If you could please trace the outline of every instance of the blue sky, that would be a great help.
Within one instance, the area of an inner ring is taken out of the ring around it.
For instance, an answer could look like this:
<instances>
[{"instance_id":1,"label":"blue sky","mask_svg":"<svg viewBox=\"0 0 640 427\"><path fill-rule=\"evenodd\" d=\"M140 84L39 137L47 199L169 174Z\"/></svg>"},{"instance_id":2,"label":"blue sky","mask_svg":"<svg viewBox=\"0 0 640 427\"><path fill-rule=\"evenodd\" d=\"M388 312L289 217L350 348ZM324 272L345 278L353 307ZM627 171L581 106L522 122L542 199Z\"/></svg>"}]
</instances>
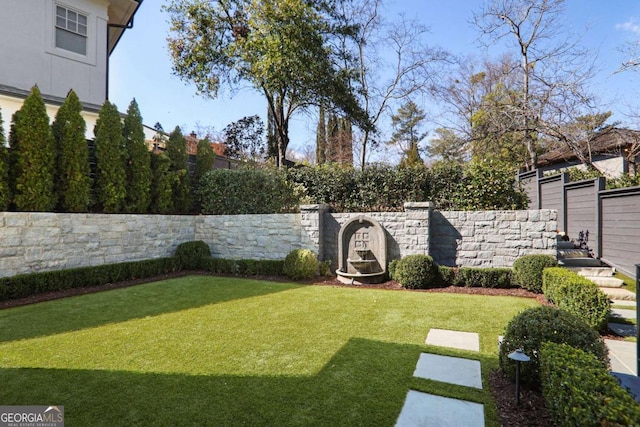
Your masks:
<instances>
[{"instance_id":1,"label":"blue sky","mask_svg":"<svg viewBox=\"0 0 640 427\"><path fill-rule=\"evenodd\" d=\"M179 126L187 133L202 127L213 128L220 131L228 124L245 116L257 114L265 117L266 103L258 94L248 89L232 95L224 93L214 101L195 96L195 89L172 75L166 40L168 32L167 16L161 10L162 0L145 0L136 15L134 29L127 30L110 59L110 98L123 112L134 96L139 104L145 123L151 125L160 122L167 131ZM640 40L640 0L566 0L566 26L575 33L584 34L583 45L591 51L598 52L597 65L599 72L591 88L602 100L602 109L615 111L612 119L630 126L640 127L628 113L635 109L640 110L640 74L636 72L613 73L626 58L620 50L626 41ZM385 2L391 14L403 13L407 16L418 19L430 28L429 44L437 45L455 55L467 55L497 57L504 50L494 47L486 51L477 44L478 32L468 21L481 8L482 0L397 0ZM291 124L291 148L301 152L306 147L315 144L315 118L298 114ZM421 107L428 112L437 110L437 105L426 102Z\"/></svg>"}]
</instances>

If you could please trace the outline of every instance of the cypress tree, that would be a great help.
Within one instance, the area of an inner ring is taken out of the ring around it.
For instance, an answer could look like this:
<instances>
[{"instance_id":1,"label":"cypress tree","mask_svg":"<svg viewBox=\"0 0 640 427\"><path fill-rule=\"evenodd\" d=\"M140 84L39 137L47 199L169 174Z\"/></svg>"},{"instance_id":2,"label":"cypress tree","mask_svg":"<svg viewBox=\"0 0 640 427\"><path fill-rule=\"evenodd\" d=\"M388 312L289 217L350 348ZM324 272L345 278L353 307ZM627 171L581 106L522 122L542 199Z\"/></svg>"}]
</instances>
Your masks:
<instances>
[{"instance_id":1,"label":"cypress tree","mask_svg":"<svg viewBox=\"0 0 640 427\"><path fill-rule=\"evenodd\" d=\"M175 176L173 184L173 205L177 213L188 213L191 208L191 189L187 163L188 155L186 151L186 142L179 127L176 126L173 132L169 135L169 139L167 143L166 154L171 162L170 169Z\"/></svg>"},{"instance_id":2,"label":"cypress tree","mask_svg":"<svg viewBox=\"0 0 640 427\"><path fill-rule=\"evenodd\" d=\"M327 135L325 115L325 110L323 106L320 106L316 137L316 163L319 165L326 163L326 157Z\"/></svg>"},{"instance_id":3,"label":"cypress tree","mask_svg":"<svg viewBox=\"0 0 640 427\"><path fill-rule=\"evenodd\" d=\"M56 146L56 192L58 196L60 210L68 212L87 212L89 207L91 192L91 184L89 160L89 152L85 134L86 130L86 123L81 114L82 106L78 97L75 92L71 90L56 115L52 128Z\"/></svg>"},{"instance_id":4,"label":"cypress tree","mask_svg":"<svg viewBox=\"0 0 640 427\"><path fill-rule=\"evenodd\" d=\"M196 187L204 174L209 171L213 169L215 163L216 155L211 146L208 138L204 138L198 142L196 156L195 175Z\"/></svg>"},{"instance_id":5,"label":"cypress tree","mask_svg":"<svg viewBox=\"0 0 640 427\"><path fill-rule=\"evenodd\" d=\"M11 196L9 182L9 155L7 147L5 145L5 140L2 116L0 110L0 211L7 211L11 201Z\"/></svg>"},{"instance_id":6,"label":"cypress tree","mask_svg":"<svg viewBox=\"0 0 640 427\"><path fill-rule=\"evenodd\" d=\"M151 196L152 194L151 212L159 214L170 214L174 212L173 197L173 191L175 176L171 171L171 161L165 153L156 155L152 155L151 159L152 173L153 174Z\"/></svg>"},{"instance_id":7,"label":"cypress tree","mask_svg":"<svg viewBox=\"0 0 640 427\"><path fill-rule=\"evenodd\" d=\"M127 111L127 115L124 120L123 133L125 139L126 149L126 182L127 194L125 204L125 211L132 213L147 213L151 200L151 159L149 151L145 142L145 138L142 119L137 102L134 98L130 104Z\"/></svg>"},{"instance_id":8,"label":"cypress tree","mask_svg":"<svg viewBox=\"0 0 640 427\"><path fill-rule=\"evenodd\" d=\"M96 166L95 192L98 208L107 213L120 213L126 196L125 181L126 177L124 160L122 126L119 113L116 106L106 101L101 109L94 129Z\"/></svg>"},{"instance_id":9,"label":"cypress tree","mask_svg":"<svg viewBox=\"0 0 640 427\"><path fill-rule=\"evenodd\" d=\"M38 87L34 86L31 91L30 95L26 98L22 107L14 116L14 120L10 142L13 142L12 151L12 169L11 174L15 174L14 203L18 211L52 211L57 203L54 190L55 162L55 144L45 105Z\"/></svg>"}]
</instances>

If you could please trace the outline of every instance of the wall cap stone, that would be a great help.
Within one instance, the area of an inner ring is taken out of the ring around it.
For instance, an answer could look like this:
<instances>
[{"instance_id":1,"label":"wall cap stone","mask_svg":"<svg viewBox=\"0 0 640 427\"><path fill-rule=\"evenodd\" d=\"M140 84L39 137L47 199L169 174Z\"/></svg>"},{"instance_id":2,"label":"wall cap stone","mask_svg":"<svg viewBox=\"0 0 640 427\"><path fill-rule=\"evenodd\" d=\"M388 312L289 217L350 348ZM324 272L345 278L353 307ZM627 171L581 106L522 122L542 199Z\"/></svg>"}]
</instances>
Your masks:
<instances>
[{"instance_id":1,"label":"wall cap stone","mask_svg":"<svg viewBox=\"0 0 640 427\"><path fill-rule=\"evenodd\" d=\"M424 210L429 210L433 209L433 205L434 206L432 202L405 202L403 205L405 211Z\"/></svg>"}]
</instances>

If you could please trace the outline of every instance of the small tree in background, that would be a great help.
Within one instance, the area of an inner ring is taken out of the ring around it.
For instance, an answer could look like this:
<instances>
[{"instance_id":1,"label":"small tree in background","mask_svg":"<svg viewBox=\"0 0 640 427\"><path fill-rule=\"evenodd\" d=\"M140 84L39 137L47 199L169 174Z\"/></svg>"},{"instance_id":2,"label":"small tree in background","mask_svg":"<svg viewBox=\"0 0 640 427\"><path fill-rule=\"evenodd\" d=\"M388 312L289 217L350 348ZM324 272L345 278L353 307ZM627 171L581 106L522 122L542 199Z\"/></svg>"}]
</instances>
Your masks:
<instances>
[{"instance_id":1,"label":"small tree in background","mask_svg":"<svg viewBox=\"0 0 640 427\"><path fill-rule=\"evenodd\" d=\"M56 204L56 199L54 189L55 161L55 147L54 140L45 106L38 87L34 86L20 110L14 114L12 128L12 136L10 140L13 158L11 174L15 177L14 202L18 211L52 211Z\"/></svg>"},{"instance_id":2,"label":"small tree in background","mask_svg":"<svg viewBox=\"0 0 640 427\"><path fill-rule=\"evenodd\" d=\"M162 153L157 155L152 155L151 159L152 173L153 175L151 191L151 212L158 214L170 214L174 212L173 197L173 191L175 176L171 171L171 161L166 154Z\"/></svg>"},{"instance_id":3,"label":"small tree in background","mask_svg":"<svg viewBox=\"0 0 640 427\"><path fill-rule=\"evenodd\" d=\"M152 179L151 166L151 159L149 151L145 142L145 138L142 119L137 102L134 98L130 104L127 111L127 115L124 120L123 133L126 148L125 152L126 184L127 193L125 201L124 210L130 213L147 213L151 200L151 183Z\"/></svg>"},{"instance_id":4,"label":"small tree in background","mask_svg":"<svg viewBox=\"0 0 640 427\"><path fill-rule=\"evenodd\" d=\"M0 211L7 211L11 201L11 196L9 182L9 166L8 151L5 145L5 140L2 116L0 110Z\"/></svg>"},{"instance_id":5,"label":"small tree in background","mask_svg":"<svg viewBox=\"0 0 640 427\"><path fill-rule=\"evenodd\" d=\"M200 182L200 180L204 174L213 168L215 163L216 155L211 146L208 138L204 138L198 142L196 155L195 176L196 183Z\"/></svg>"},{"instance_id":6,"label":"small tree in background","mask_svg":"<svg viewBox=\"0 0 640 427\"><path fill-rule=\"evenodd\" d=\"M175 177L173 184L173 204L176 212L181 213L188 213L191 208L191 189L188 171L188 165L187 163L188 155L186 151L186 142L179 127L176 126L173 132L169 135L169 139L167 143L166 154L171 161L170 170L174 173Z\"/></svg>"},{"instance_id":7,"label":"small tree in background","mask_svg":"<svg viewBox=\"0 0 640 427\"><path fill-rule=\"evenodd\" d=\"M85 135L86 129L86 124L81 114L82 106L78 97L72 89L68 94L65 101L57 112L52 128L55 141L57 154L56 159L56 191L58 195L60 210L68 212L87 212L89 206L91 193L91 184L88 147Z\"/></svg>"},{"instance_id":8,"label":"small tree in background","mask_svg":"<svg viewBox=\"0 0 640 427\"><path fill-rule=\"evenodd\" d=\"M126 196L125 181L126 177L124 161L122 126L119 113L116 106L107 100L101 109L94 131L95 140L96 174L95 189L98 207L105 213L116 213L121 212Z\"/></svg>"},{"instance_id":9,"label":"small tree in background","mask_svg":"<svg viewBox=\"0 0 640 427\"><path fill-rule=\"evenodd\" d=\"M419 153L419 143L426 137L427 133L421 131L422 123L426 117L424 111L419 108L413 101L408 101L400 107L397 114L391 116L394 131L388 144L398 145L403 153L403 157L400 163L401 166L416 166L424 164Z\"/></svg>"}]
</instances>

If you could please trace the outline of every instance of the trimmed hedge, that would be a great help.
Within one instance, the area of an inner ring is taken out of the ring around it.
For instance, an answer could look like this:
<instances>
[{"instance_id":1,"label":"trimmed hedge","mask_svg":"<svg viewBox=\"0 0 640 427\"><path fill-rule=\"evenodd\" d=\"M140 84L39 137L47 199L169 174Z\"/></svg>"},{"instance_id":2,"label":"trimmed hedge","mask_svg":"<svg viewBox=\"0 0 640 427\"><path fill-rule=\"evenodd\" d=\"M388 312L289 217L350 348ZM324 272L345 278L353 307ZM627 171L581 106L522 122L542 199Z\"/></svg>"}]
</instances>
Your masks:
<instances>
[{"instance_id":1,"label":"trimmed hedge","mask_svg":"<svg viewBox=\"0 0 640 427\"><path fill-rule=\"evenodd\" d=\"M526 255L516 259L513 265L513 274L515 282L517 285L525 289L538 293L542 293L542 276L544 268L555 267L558 265L556 258L550 255L530 254L532 255Z\"/></svg>"},{"instance_id":2,"label":"trimmed hedge","mask_svg":"<svg viewBox=\"0 0 640 427\"><path fill-rule=\"evenodd\" d=\"M543 394L547 403L547 407L556 424L563 426L625 426L640 425L640 406L609 372L602 362L590 354L565 344L548 343L543 344L540 353L541 379Z\"/></svg>"},{"instance_id":3,"label":"trimmed hedge","mask_svg":"<svg viewBox=\"0 0 640 427\"><path fill-rule=\"evenodd\" d=\"M610 311L610 300L594 283L572 271L558 267L545 269L543 275L543 289L546 299L554 303L560 308L569 312L579 317L596 330L601 332L606 330Z\"/></svg>"},{"instance_id":4,"label":"trimmed hedge","mask_svg":"<svg viewBox=\"0 0 640 427\"><path fill-rule=\"evenodd\" d=\"M189 270L202 269L207 267L208 260L211 258L211 252L209 246L204 241L200 240L196 241L185 242L178 245L175 252L175 256L177 260L180 269L185 269Z\"/></svg>"},{"instance_id":5,"label":"trimmed hedge","mask_svg":"<svg viewBox=\"0 0 640 427\"><path fill-rule=\"evenodd\" d=\"M453 284L456 286L494 288L509 288L513 287L513 283L512 270L509 268L474 268L464 267L458 269L455 275Z\"/></svg>"},{"instance_id":6,"label":"trimmed hedge","mask_svg":"<svg viewBox=\"0 0 640 427\"><path fill-rule=\"evenodd\" d=\"M403 287L410 289L427 289L440 286L441 282L438 272L438 269L431 256L425 255L408 255L401 259L395 266L395 270L393 274L395 280L400 283Z\"/></svg>"},{"instance_id":7,"label":"trimmed hedge","mask_svg":"<svg viewBox=\"0 0 640 427\"><path fill-rule=\"evenodd\" d=\"M10 277L0 278L0 300L18 299L42 293L77 288L96 286L122 281L156 276L179 270L175 258L159 258L155 259L97 266L78 268L21 275Z\"/></svg>"},{"instance_id":8,"label":"trimmed hedge","mask_svg":"<svg viewBox=\"0 0 640 427\"><path fill-rule=\"evenodd\" d=\"M517 349L522 349L532 360L528 363L522 364L520 377L523 382L535 387L540 386L540 366L539 355L542 344L547 341L551 342L568 344L594 354L606 367L608 361L606 348L598 333L579 318L572 314L562 310L547 306L528 309L514 317L507 325L499 353L500 368L513 380L515 380L515 362L507 358L509 354Z\"/></svg>"}]
</instances>

